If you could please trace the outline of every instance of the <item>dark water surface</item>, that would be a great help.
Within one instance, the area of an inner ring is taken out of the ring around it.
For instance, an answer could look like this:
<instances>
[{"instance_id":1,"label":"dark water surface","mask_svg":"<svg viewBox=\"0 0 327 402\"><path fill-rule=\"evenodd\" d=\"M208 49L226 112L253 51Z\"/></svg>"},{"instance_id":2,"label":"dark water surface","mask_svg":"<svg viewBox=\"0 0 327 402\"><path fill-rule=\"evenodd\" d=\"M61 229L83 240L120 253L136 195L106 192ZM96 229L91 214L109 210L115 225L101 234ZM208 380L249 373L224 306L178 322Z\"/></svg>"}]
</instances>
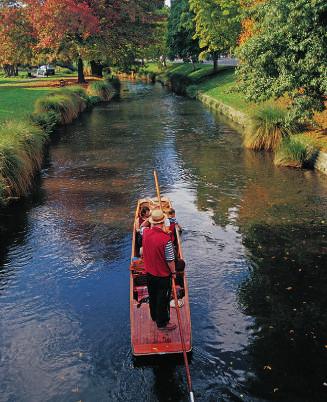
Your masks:
<instances>
[{"instance_id":1,"label":"dark water surface","mask_svg":"<svg viewBox=\"0 0 327 402\"><path fill-rule=\"evenodd\" d=\"M154 194L152 171L154 167L158 169L163 193L171 197L177 210L177 217L184 229L183 242L189 278L194 347L191 365L196 401L327 401L327 291L326 236L327 178L316 172L274 168L269 155L243 150L240 136L222 117L215 116L199 103L169 94L159 87L140 84L126 84L121 100L98 107L75 123L60 132L61 136L51 148L47 167L43 170L39 188L29 200L7 212L0 211L1 248L0 259L0 401L61 401L187 401L184 367L179 360L161 359L137 362L131 357L129 317L129 264L132 222L136 200L142 196Z\"/></svg>"}]
</instances>

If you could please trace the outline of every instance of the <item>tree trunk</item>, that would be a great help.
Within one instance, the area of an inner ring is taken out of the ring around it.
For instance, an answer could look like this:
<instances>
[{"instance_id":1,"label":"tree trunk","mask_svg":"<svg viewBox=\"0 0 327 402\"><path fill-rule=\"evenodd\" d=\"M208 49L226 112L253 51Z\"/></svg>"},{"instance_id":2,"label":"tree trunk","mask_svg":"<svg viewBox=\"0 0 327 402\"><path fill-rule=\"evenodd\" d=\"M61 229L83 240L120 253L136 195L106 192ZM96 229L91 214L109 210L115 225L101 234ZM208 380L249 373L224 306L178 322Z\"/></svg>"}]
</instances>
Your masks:
<instances>
[{"instance_id":1,"label":"tree trunk","mask_svg":"<svg viewBox=\"0 0 327 402\"><path fill-rule=\"evenodd\" d=\"M212 56L213 60L213 71L216 72L218 71L218 54L214 53L213 54Z\"/></svg>"},{"instance_id":2,"label":"tree trunk","mask_svg":"<svg viewBox=\"0 0 327 402\"><path fill-rule=\"evenodd\" d=\"M15 66L10 64L4 64L3 67L5 74L8 77L12 77L16 75L18 75L18 68L15 68Z\"/></svg>"},{"instance_id":3,"label":"tree trunk","mask_svg":"<svg viewBox=\"0 0 327 402\"><path fill-rule=\"evenodd\" d=\"M91 75L94 76L102 78L103 76L103 66L101 62L96 62L95 60L91 60L90 63L91 71Z\"/></svg>"},{"instance_id":4,"label":"tree trunk","mask_svg":"<svg viewBox=\"0 0 327 402\"><path fill-rule=\"evenodd\" d=\"M192 65L193 69L194 72L196 68L195 66L195 62L194 58L191 58Z\"/></svg>"},{"instance_id":5,"label":"tree trunk","mask_svg":"<svg viewBox=\"0 0 327 402\"><path fill-rule=\"evenodd\" d=\"M79 56L77 65L78 67L78 82L79 84L86 83L85 77L84 74L84 68L83 61L81 57L80 58Z\"/></svg>"}]
</instances>

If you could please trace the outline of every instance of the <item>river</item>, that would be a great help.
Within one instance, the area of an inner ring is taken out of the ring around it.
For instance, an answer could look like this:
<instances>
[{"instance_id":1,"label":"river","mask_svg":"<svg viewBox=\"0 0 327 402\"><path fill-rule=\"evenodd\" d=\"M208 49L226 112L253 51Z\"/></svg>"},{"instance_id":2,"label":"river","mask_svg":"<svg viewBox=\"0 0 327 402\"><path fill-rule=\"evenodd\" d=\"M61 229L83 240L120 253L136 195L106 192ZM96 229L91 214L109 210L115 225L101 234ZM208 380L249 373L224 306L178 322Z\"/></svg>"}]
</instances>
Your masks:
<instances>
[{"instance_id":1,"label":"river","mask_svg":"<svg viewBox=\"0 0 327 402\"><path fill-rule=\"evenodd\" d=\"M129 266L132 220L137 199L154 193L153 168L157 168L163 193L172 199L183 231L182 237L190 290L193 342L191 369L196 401L260 401L317 402L327 399L327 307L326 236L327 178L318 172L273 167L271 155L244 150L240 134L222 117L214 114L198 102L170 94L158 85L124 83L120 100L98 106L71 125L60 129L50 148L45 165L34 191L28 199L0 213L0 402L187 401L187 392L183 363L178 359L159 358L139 362L131 356L129 316Z\"/></svg>"}]
</instances>

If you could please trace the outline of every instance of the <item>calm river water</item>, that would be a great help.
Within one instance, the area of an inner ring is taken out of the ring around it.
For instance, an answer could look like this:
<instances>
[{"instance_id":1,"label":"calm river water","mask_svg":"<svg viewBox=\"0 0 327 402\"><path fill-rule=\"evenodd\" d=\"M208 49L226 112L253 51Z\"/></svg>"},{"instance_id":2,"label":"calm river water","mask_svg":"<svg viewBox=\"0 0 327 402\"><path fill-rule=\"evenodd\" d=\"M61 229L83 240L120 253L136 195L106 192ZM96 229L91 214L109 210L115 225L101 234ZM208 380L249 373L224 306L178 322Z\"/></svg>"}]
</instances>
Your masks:
<instances>
[{"instance_id":1,"label":"calm river water","mask_svg":"<svg viewBox=\"0 0 327 402\"><path fill-rule=\"evenodd\" d=\"M327 399L327 284L326 243L327 177L316 172L274 168L269 154L256 153L242 148L240 135L222 117L216 116L198 102L175 96L156 86L125 83L120 100L96 108L69 127L60 130L58 139L53 143L38 185L30 199L7 211L0 211L1 248L0 253L0 401L20 402L187 401L184 369L180 360L160 358L136 362L131 355L129 317L129 266L132 220L137 199L146 195L154 195L153 168L158 170L163 192L173 200L179 221L184 229L182 238L189 279L194 349L190 363L196 401L258 401L317 402Z\"/></svg>"}]
</instances>

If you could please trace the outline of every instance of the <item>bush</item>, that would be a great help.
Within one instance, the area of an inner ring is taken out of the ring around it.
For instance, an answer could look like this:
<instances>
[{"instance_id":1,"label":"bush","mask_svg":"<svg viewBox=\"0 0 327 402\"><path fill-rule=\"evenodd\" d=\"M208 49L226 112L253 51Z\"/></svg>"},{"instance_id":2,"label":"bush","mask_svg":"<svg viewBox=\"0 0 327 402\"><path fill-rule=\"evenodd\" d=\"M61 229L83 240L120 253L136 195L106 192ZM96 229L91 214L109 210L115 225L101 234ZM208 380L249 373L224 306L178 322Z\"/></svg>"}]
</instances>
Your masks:
<instances>
[{"instance_id":1,"label":"bush","mask_svg":"<svg viewBox=\"0 0 327 402\"><path fill-rule=\"evenodd\" d=\"M188 77L182 74L178 73L174 73L169 75L169 80L171 87L171 88L176 94L181 95L185 95L186 93L186 88L194 82Z\"/></svg>"},{"instance_id":2,"label":"bush","mask_svg":"<svg viewBox=\"0 0 327 402\"><path fill-rule=\"evenodd\" d=\"M33 113L31 116L31 122L42 128L47 134L51 133L55 127L55 126L59 124L61 118L59 114L54 111L50 111L48 112Z\"/></svg>"},{"instance_id":3,"label":"bush","mask_svg":"<svg viewBox=\"0 0 327 402\"><path fill-rule=\"evenodd\" d=\"M102 102L103 101L107 101L111 100L114 95L115 92L111 83L106 81L96 81L90 84L88 88L88 94L92 96L96 96L100 98Z\"/></svg>"},{"instance_id":4,"label":"bush","mask_svg":"<svg viewBox=\"0 0 327 402\"><path fill-rule=\"evenodd\" d=\"M0 126L0 203L5 204L10 197L18 197L26 195L31 185L34 174L36 170L40 169L43 158L43 146L48 137L43 130L30 122L26 121L9 121Z\"/></svg>"},{"instance_id":5,"label":"bush","mask_svg":"<svg viewBox=\"0 0 327 402\"><path fill-rule=\"evenodd\" d=\"M35 104L35 114L42 113L53 112L60 116L59 123L62 124L67 124L72 122L86 107L86 102L84 98L73 92L74 89L71 90L67 88L44 97L37 100Z\"/></svg>"},{"instance_id":6,"label":"bush","mask_svg":"<svg viewBox=\"0 0 327 402\"><path fill-rule=\"evenodd\" d=\"M91 95L88 98L88 105L90 106L94 106L101 102L102 100L99 96L95 96Z\"/></svg>"},{"instance_id":7,"label":"bush","mask_svg":"<svg viewBox=\"0 0 327 402\"><path fill-rule=\"evenodd\" d=\"M309 163L309 161L313 156L314 152L313 148L302 142L298 140L291 137L290 138L286 137L282 141L275 154L274 163L278 166L284 166L300 168Z\"/></svg>"},{"instance_id":8,"label":"bush","mask_svg":"<svg viewBox=\"0 0 327 402\"><path fill-rule=\"evenodd\" d=\"M287 122L287 111L276 107L266 106L259 109L254 112L251 117L251 123L245 132L244 143L245 147L257 150L262 150L262 149L271 151L277 148L283 138L295 133L298 128L296 124Z\"/></svg>"},{"instance_id":9,"label":"bush","mask_svg":"<svg viewBox=\"0 0 327 402\"><path fill-rule=\"evenodd\" d=\"M121 87L121 83L119 79L115 76L113 76L105 81L109 82L115 91L119 92Z\"/></svg>"},{"instance_id":10,"label":"bush","mask_svg":"<svg viewBox=\"0 0 327 402\"><path fill-rule=\"evenodd\" d=\"M186 92L185 90L187 96L193 99L195 99L197 96L198 90L198 86L196 85L190 85L186 88Z\"/></svg>"}]
</instances>

